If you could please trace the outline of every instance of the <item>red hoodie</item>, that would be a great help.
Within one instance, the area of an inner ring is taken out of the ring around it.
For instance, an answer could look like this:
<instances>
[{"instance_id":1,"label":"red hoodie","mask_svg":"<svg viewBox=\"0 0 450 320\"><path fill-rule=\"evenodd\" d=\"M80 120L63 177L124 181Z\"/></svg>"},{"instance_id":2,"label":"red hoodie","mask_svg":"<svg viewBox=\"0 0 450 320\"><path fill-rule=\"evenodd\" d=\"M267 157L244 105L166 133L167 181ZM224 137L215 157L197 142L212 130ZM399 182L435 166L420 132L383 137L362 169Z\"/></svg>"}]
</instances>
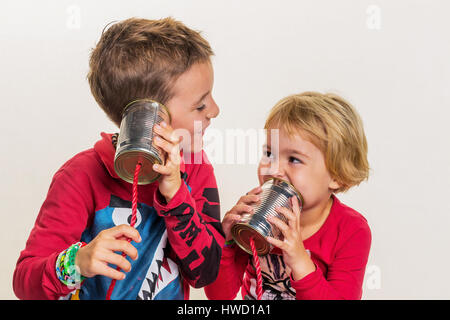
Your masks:
<instances>
[{"instance_id":1,"label":"red hoodie","mask_svg":"<svg viewBox=\"0 0 450 320\"><path fill-rule=\"evenodd\" d=\"M139 257L136 261L129 259L132 267L125 279L116 283L111 299L189 299L189 285L201 287L213 282L217 275L224 240L220 222L219 198L213 168L202 151L202 164L181 164L180 170L184 182L172 200L168 204L159 192L157 182L138 186L138 210L136 227L142 238L142 242L132 244L138 249ZM120 179L114 171L114 150L110 134L102 133L102 140L98 141L93 148L78 154L64 164L55 174L25 248L20 254L13 277L13 286L16 296L21 299L56 299L70 296L72 290L59 281L56 275L55 265L58 254L72 244L79 241L89 242L101 231L129 221L131 211L132 185ZM95 276L84 281L79 292L80 299L104 299L111 279L103 276Z\"/></svg>"},{"instance_id":2,"label":"red hoodie","mask_svg":"<svg viewBox=\"0 0 450 320\"><path fill-rule=\"evenodd\" d=\"M328 217L320 229L304 241L304 246L309 252L312 260L316 266L316 270L300 280L294 281L290 276L290 270L285 264L279 250L275 250L270 254L259 258L262 271L263 283L263 300L292 299L302 300L343 299L360 299L362 295L362 285L371 242L371 233L366 220L363 216L351 208L343 204L333 195L333 203ZM240 288L243 299L256 299L256 276L251 257L235 244L231 247L224 247L219 273L216 282L204 288L208 299L234 299Z\"/></svg>"}]
</instances>

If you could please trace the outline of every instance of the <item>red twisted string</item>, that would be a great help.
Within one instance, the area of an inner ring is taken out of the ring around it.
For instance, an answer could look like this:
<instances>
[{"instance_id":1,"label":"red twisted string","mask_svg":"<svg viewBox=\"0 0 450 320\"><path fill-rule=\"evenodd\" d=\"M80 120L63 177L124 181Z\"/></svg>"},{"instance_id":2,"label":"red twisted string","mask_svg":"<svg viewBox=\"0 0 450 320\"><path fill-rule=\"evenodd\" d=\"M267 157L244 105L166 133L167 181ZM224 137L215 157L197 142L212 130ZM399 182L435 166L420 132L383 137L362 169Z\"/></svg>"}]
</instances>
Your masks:
<instances>
[{"instance_id":1,"label":"red twisted string","mask_svg":"<svg viewBox=\"0 0 450 320\"><path fill-rule=\"evenodd\" d=\"M257 300L261 300L263 291L262 286L262 278L261 269L257 252L253 238L250 238L249 242L250 244L253 256L253 263L255 267L256 271L257 279L257 285L256 290L257 296Z\"/></svg>"},{"instance_id":2,"label":"red twisted string","mask_svg":"<svg viewBox=\"0 0 450 320\"><path fill-rule=\"evenodd\" d=\"M141 163L137 163L134 174L133 184L132 195L132 215L130 223L131 228L132 226L133 228L135 224L137 219L137 206L138 190L137 192L138 184L138 178L140 170L142 165ZM116 283L116 279L113 279L108 289L106 296L106 300L110 300L114 287ZM119 271L122 269L118 266L115 270ZM127 242L131 242L131 238L127 238ZM126 257L126 253L122 253L122 257Z\"/></svg>"}]
</instances>

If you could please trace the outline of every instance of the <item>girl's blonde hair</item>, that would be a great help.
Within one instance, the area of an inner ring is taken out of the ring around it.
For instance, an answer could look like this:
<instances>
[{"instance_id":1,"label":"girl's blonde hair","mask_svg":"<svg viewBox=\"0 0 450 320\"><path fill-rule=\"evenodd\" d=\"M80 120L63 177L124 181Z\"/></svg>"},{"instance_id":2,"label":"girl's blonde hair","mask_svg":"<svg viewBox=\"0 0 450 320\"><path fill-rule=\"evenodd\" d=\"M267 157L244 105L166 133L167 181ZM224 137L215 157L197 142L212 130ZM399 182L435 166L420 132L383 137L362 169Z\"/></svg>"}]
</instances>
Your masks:
<instances>
[{"instance_id":1,"label":"girl's blonde hair","mask_svg":"<svg viewBox=\"0 0 450 320\"><path fill-rule=\"evenodd\" d=\"M324 155L326 165L331 177L339 183L340 187L334 192L343 192L367 179L369 175L369 165L367 157L368 148L361 118L355 109L344 99L334 94L323 94L316 92L303 92L305 93L291 95L279 101L272 109L265 123L265 129L271 129L276 128L285 130L289 136L298 135L300 129L307 139L320 149Z\"/></svg>"}]
</instances>

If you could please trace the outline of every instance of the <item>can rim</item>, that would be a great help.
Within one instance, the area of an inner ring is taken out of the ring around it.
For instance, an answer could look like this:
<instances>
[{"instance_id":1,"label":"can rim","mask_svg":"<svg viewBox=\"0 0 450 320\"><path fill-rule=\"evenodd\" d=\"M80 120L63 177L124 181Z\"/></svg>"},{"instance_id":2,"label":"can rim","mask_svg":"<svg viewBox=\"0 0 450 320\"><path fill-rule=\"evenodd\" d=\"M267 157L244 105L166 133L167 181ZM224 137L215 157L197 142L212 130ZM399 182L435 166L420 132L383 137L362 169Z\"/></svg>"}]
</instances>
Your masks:
<instances>
[{"instance_id":1,"label":"can rim","mask_svg":"<svg viewBox=\"0 0 450 320\"><path fill-rule=\"evenodd\" d=\"M259 231L257 229L250 225L238 222L233 225L231 232L232 230L232 236L235 242L240 248L246 252L251 255L253 254L251 248L247 248L239 239L236 238L238 234L236 228L237 230L240 226L241 227L253 230L256 233L261 236L262 239L268 244L267 249L268 247L268 250L260 253L258 251L258 256L264 256L268 254L272 249L273 245L268 242L263 235L261 235Z\"/></svg>"},{"instance_id":2,"label":"can rim","mask_svg":"<svg viewBox=\"0 0 450 320\"><path fill-rule=\"evenodd\" d=\"M279 181L285 183L294 190L294 191L301 202L300 207L302 208L304 205L304 199L301 193L288 181L280 178L273 177L263 182L265 183L270 180Z\"/></svg>"},{"instance_id":3,"label":"can rim","mask_svg":"<svg viewBox=\"0 0 450 320\"><path fill-rule=\"evenodd\" d=\"M156 103L162 107L167 114L169 118L169 122L171 125L172 118L169 109L163 104L155 100L148 98L144 98L142 99L137 99L133 100L126 104L126 105L122 113L122 118L123 116L123 115L131 105L137 102L147 102Z\"/></svg>"},{"instance_id":4,"label":"can rim","mask_svg":"<svg viewBox=\"0 0 450 320\"><path fill-rule=\"evenodd\" d=\"M162 162L160 158L156 156L153 152L149 152L149 150L141 149L135 148L137 149L123 150L117 158L116 154L114 161L114 169L117 175L123 180L130 183L133 183L133 178L131 173L129 177L125 176L121 170L118 170L118 164L120 162L115 160L118 158L122 158L125 154L141 151L146 151L142 153L146 156L150 156L152 160L146 157L151 163L153 159L154 160L156 160L152 163L162 164ZM160 175L161 174L157 174L156 178L151 181L139 181L138 179L138 185L144 185L152 183L158 179Z\"/></svg>"}]
</instances>

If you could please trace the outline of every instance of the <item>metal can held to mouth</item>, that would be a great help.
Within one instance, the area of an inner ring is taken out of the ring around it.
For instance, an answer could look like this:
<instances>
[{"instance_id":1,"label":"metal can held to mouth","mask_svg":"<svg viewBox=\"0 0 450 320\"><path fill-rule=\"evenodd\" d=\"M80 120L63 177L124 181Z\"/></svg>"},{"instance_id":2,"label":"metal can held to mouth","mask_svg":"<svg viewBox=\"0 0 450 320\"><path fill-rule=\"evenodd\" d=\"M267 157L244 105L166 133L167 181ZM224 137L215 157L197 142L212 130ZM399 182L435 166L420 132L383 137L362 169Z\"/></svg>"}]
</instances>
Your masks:
<instances>
[{"instance_id":1,"label":"metal can held to mouth","mask_svg":"<svg viewBox=\"0 0 450 320\"><path fill-rule=\"evenodd\" d=\"M265 239L268 235L279 240L282 236L281 230L266 220L270 216L274 216L287 223L287 219L283 215L278 213L274 208L281 207L285 207L291 209L290 198L296 196L299 202L300 211L303 205L303 197L289 182L276 178L272 178L264 183L262 186L261 200L259 204L253 205L254 209L254 214L243 214L241 220L234 225L231 230L232 236L237 244L247 253L252 254L249 238L253 238L256 249L259 256L263 256L267 254L271 251L273 246Z\"/></svg>"},{"instance_id":2,"label":"metal can held to mouth","mask_svg":"<svg viewBox=\"0 0 450 320\"><path fill-rule=\"evenodd\" d=\"M120 127L120 129L114 161L114 169L119 177L128 182L133 183L134 174L137 163L141 163L141 170L139 176L138 184L142 185L151 183L157 180L160 175L153 170L153 164L164 164L164 152L153 144L154 133L153 127L163 121L171 124L171 117L167 107L160 103L149 99L139 99L131 102L125 107Z\"/></svg>"}]
</instances>

